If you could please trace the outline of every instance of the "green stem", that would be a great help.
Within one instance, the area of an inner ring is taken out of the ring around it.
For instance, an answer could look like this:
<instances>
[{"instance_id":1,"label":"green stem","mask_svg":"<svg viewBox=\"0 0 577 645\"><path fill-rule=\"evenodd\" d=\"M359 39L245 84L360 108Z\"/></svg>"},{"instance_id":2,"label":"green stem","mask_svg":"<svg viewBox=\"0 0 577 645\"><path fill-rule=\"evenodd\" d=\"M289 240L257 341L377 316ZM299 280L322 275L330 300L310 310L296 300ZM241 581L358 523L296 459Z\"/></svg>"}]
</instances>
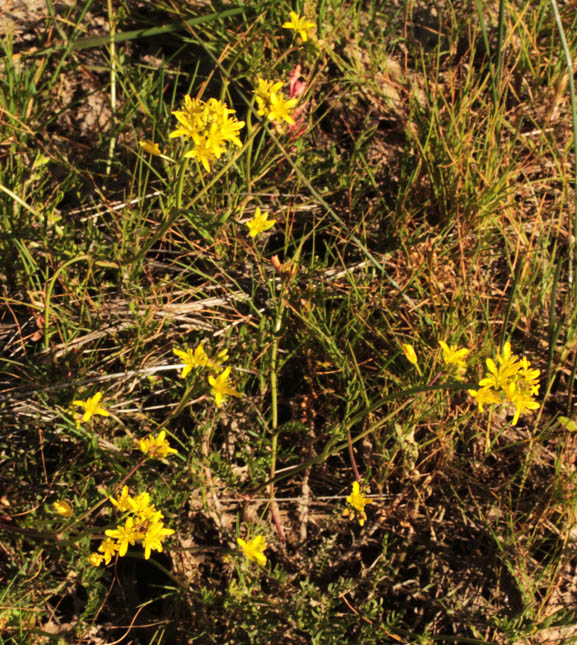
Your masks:
<instances>
[{"instance_id":1,"label":"green stem","mask_svg":"<svg viewBox=\"0 0 577 645\"><path fill-rule=\"evenodd\" d=\"M271 446L271 461L269 494L271 514L281 540L285 543L285 538L280 521L275 500L275 487L276 465L278 442L278 394L277 369L279 334L282 322L282 305L278 313L273 332L274 336L271 349L271 372L270 376L271 384L272 432L273 431Z\"/></svg>"},{"instance_id":2,"label":"green stem","mask_svg":"<svg viewBox=\"0 0 577 645\"><path fill-rule=\"evenodd\" d=\"M91 261L91 256L85 254L71 259L62 264L55 272L51 279L48 282L46 290L44 316L44 349L48 352L49 346L50 335L49 332L49 324L52 293L57 279L61 272L69 266L77 262L84 261Z\"/></svg>"},{"instance_id":3,"label":"green stem","mask_svg":"<svg viewBox=\"0 0 577 645\"><path fill-rule=\"evenodd\" d=\"M176 205L172 210L167 219L151 237L144 243L143 248L132 256L121 262L121 266L124 266L135 263L141 260L152 246L167 232L177 219L181 213L182 205L182 193L184 173L184 161L181 167L177 185ZM244 146L213 176L213 178L204 185L203 189L196 193L186 205L188 210L214 185L219 182L222 177L244 152L250 142L260 132L260 127L256 127L250 134L245 142Z\"/></svg>"},{"instance_id":4,"label":"green stem","mask_svg":"<svg viewBox=\"0 0 577 645\"><path fill-rule=\"evenodd\" d=\"M491 82L491 87L494 103L496 106L498 102L497 87L497 80L495 70L491 61L491 53L487 28L484 18L483 13L484 8L481 0L475 0L476 7L480 25L487 58Z\"/></svg>"},{"instance_id":5,"label":"green stem","mask_svg":"<svg viewBox=\"0 0 577 645\"><path fill-rule=\"evenodd\" d=\"M107 0L107 9L109 18L110 30L110 40L109 44L110 50L110 103L111 113L112 135L109 144L108 158L106 168L106 176L110 175L112 160L114 153L116 141L115 130L115 121L117 100L116 87L117 75L116 77L117 67L117 62L115 41L116 23L114 12L112 4L112 0Z\"/></svg>"},{"instance_id":6,"label":"green stem","mask_svg":"<svg viewBox=\"0 0 577 645\"><path fill-rule=\"evenodd\" d=\"M574 74L571 54L565 34L557 2L557 0L551 0L551 4L555 18L566 62L571 103L571 108L573 131L573 146L575 159L577 159L577 104L575 90ZM569 276L569 284L573 283L574 294L574 298L577 298L577 280L574 280L574 275L577 270L577 244L573 240L572 244L573 248L574 267ZM573 228L573 236L574 240L577 236L577 173L574 171L574 192L575 208Z\"/></svg>"},{"instance_id":7,"label":"green stem","mask_svg":"<svg viewBox=\"0 0 577 645\"><path fill-rule=\"evenodd\" d=\"M485 456L489 453L491 446L490 432L492 423L492 408L489 409L489 410L487 422L486 437L485 446Z\"/></svg>"},{"instance_id":8,"label":"green stem","mask_svg":"<svg viewBox=\"0 0 577 645\"><path fill-rule=\"evenodd\" d=\"M499 82L501 77L502 67L502 53L504 29L505 7L505 0L500 0L499 8L498 27L497 57L496 66L496 81Z\"/></svg>"},{"instance_id":9,"label":"green stem","mask_svg":"<svg viewBox=\"0 0 577 645\"><path fill-rule=\"evenodd\" d=\"M182 206L182 195L183 191L184 181L185 172L188 166L188 159L186 156L181 163L177 182L176 201L176 208L179 213Z\"/></svg>"},{"instance_id":10,"label":"green stem","mask_svg":"<svg viewBox=\"0 0 577 645\"><path fill-rule=\"evenodd\" d=\"M349 440L339 444L337 436L349 431L366 417L392 401L424 392L448 390L462 390L476 388L476 383L453 383L429 386L419 386L396 392L381 398L349 419L333 430L328 433L334 437L325 444L322 452L317 456L309 459L291 469L275 475L274 478L257 485L250 493L253 494L296 474L309 467L322 462L332 455L337 453L362 439L389 422L401 411L410 404L413 399L408 398L399 405L391 412L376 423Z\"/></svg>"},{"instance_id":11,"label":"green stem","mask_svg":"<svg viewBox=\"0 0 577 645\"><path fill-rule=\"evenodd\" d=\"M349 456L353 470L356 481L360 482L361 480L360 474L357 466L356 461L354 454L354 450L350 431L347 431L347 439L349 454Z\"/></svg>"}]
</instances>

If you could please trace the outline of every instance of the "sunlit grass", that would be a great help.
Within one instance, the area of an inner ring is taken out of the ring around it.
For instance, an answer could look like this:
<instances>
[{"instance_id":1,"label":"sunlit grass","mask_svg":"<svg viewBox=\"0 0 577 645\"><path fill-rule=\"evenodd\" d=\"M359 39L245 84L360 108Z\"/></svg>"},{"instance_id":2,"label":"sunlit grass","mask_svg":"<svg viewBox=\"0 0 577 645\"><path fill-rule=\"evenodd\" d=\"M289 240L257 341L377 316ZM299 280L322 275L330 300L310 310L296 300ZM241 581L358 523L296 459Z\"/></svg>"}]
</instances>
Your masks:
<instances>
[{"instance_id":1,"label":"sunlit grass","mask_svg":"<svg viewBox=\"0 0 577 645\"><path fill-rule=\"evenodd\" d=\"M248 2L218 10L211 4L153 2L139 7L89 2L64 10L49 5L30 42L18 31L4 37L0 94L0 260L2 359L0 458L2 548L0 630L12 643L57 638L79 641L305 643L570 642L577 622L570 583L576 506L573 388L575 379L574 166L567 74L556 18L548 3L494 3L474 13L448 1L438 6L322 1L304 4ZM568 52L575 52L575 15L561 12Z\"/></svg>"}]
</instances>

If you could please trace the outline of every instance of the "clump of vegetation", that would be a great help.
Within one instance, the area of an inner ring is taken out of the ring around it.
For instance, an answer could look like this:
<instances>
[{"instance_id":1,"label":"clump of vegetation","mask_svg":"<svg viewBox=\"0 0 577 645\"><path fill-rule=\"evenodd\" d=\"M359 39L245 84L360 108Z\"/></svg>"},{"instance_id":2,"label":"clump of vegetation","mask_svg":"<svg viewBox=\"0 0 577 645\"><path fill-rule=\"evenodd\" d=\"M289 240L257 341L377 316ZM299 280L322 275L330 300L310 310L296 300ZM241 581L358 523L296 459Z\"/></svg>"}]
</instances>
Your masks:
<instances>
[{"instance_id":1,"label":"clump of vegetation","mask_svg":"<svg viewBox=\"0 0 577 645\"><path fill-rule=\"evenodd\" d=\"M0 41L5 54L0 82L0 219L1 381L0 492L2 541L0 627L5 642L290 643L570 642L577 637L572 571L577 483L572 392L577 372L575 165L577 121L570 61L577 53L576 13L551 3L476 3L474 13L457 3L294 2L87 2L63 6L47 2L41 17L11 14Z\"/></svg>"}]
</instances>

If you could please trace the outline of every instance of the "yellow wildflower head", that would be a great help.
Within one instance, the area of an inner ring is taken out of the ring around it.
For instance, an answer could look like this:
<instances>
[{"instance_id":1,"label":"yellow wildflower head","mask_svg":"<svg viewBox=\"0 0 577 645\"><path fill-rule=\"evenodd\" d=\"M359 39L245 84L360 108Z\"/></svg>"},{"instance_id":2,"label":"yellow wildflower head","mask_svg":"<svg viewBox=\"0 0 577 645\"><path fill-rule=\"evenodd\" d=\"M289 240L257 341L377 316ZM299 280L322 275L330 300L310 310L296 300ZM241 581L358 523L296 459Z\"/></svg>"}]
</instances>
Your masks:
<instances>
[{"instance_id":1,"label":"yellow wildflower head","mask_svg":"<svg viewBox=\"0 0 577 645\"><path fill-rule=\"evenodd\" d=\"M468 392L475 400L478 406L479 411L483 412L485 405L490 404L498 404L502 402L502 398L497 391L494 390L489 387L482 387L477 390L468 390Z\"/></svg>"},{"instance_id":2,"label":"yellow wildflower head","mask_svg":"<svg viewBox=\"0 0 577 645\"><path fill-rule=\"evenodd\" d=\"M139 447L142 452L150 458L157 458L161 459L166 457L170 454L177 454L177 450L170 447L170 445L166 439L166 433L163 429L156 437L149 435L146 437L139 440Z\"/></svg>"},{"instance_id":3,"label":"yellow wildflower head","mask_svg":"<svg viewBox=\"0 0 577 645\"><path fill-rule=\"evenodd\" d=\"M111 538L107 538L99 545L98 550L104 555L100 556L103 557L105 564L109 564L112 558L119 550L118 545Z\"/></svg>"},{"instance_id":4,"label":"yellow wildflower head","mask_svg":"<svg viewBox=\"0 0 577 645\"><path fill-rule=\"evenodd\" d=\"M97 567L102 563L103 557L101 554L94 552L87 557L88 561L92 566Z\"/></svg>"},{"instance_id":5,"label":"yellow wildflower head","mask_svg":"<svg viewBox=\"0 0 577 645\"><path fill-rule=\"evenodd\" d=\"M109 501L115 506L117 507L119 511L124 512L132 510L133 498L129 495L128 490L128 486L125 485L122 490L120 495L117 500L112 497L109 497Z\"/></svg>"},{"instance_id":6,"label":"yellow wildflower head","mask_svg":"<svg viewBox=\"0 0 577 645\"><path fill-rule=\"evenodd\" d=\"M152 549L161 552L163 551L162 543L162 539L175 533L174 529L165 528L161 521L148 523L147 529L142 539L142 544L145 550L145 559L149 559Z\"/></svg>"},{"instance_id":7,"label":"yellow wildflower head","mask_svg":"<svg viewBox=\"0 0 577 645\"><path fill-rule=\"evenodd\" d=\"M182 137L193 141L194 147L185 153L184 157L193 158L200 162L206 170L210 172L210 163L222 156L229 142L238 147L243 146L238 135L245 123L236 119L235 110L228 108L224 102L212 98L205 102L200 99L193 99L187 95L184 99L183 109L172 112L179 123L179 127L169 134L169 138Z\"/></svg>"},{"instance_id":8,"label":"yellow wildflower head","mask_svg":"<svg viewBox=\"0 0 577 645\"><path fill-rule=\"evenodd\" d=\"M540 386L539 381L540 370L531 368L530 362L524 357L520 359L512 353L511 345L508 340L497 355L496 361L490 358L486 360L486 374L479 382L479 390L469 390L469 394L476 400L480 412L485 404L508 404L514 408L513 425L517 423L520 415L526 412L538 409L541 405L533 398L538 394Z\"/></svg>"},{"instance_id":9,"label":"yellow wildflower head","mask_svg":"<svg viewBox=\"0 0 577 645\"><path fill-rule=\"evenodd\" d=\"M449 368L457 379L461 380L466 371L467 366L464 359L468 354L470 350L466 348L459 349L456 345L449 345L443 341L439 341L439 345L441 346L444 364Z\"/></svg>"},{"instance_id":10,"label":"yellow wildflower head","mask_svg":"<svg viewBox=\"0 0 577 645\"><path fill-rule=\"evenodd\" d=\"M304 42L306 42L310 34L309 32L315 27L315 23L307 20L304 16L300 16L292 10L289 14L290 20L286 22L282 25L283 28L290 29L296 33L298 32Z\"/></svg>"},{"instance_id":11,"label":"yellow wildflower head","mask_svg":"<svg viewBox=\"0 0 577 645\"><path fill-rule=\"evenodd\" d=\"M362 492L358 481L354 481L352 487L352 493L345 499L351 508L344 511L342 515L349 516L353 516L357 518L360 526L363 526L367 518L366 514L364 509L366 505L372 503L372 500L365 498Z\"/></svg>"},{"instance_id":12,"label":"yellow wildflower head","mask_svg":"<svg viewBox=\"0 0 577 645\"><path fill-rule=\"evenodd\" d=\"M124 557L126 555L129 545L133 545L142 538L142 532L139 526L135 524L134 517L128 517L124 525L118 525L116 529L112 530L106 530L105 535L116 540L115 547L117 550L120 557Z\"/></svg>"},{"instance_id":13,"label":"yellow wildflower head","mask_svg":"<svg viewBox=\"0 0 577 645\"><path fill-rule=\"evenodd\" d=\"M285 99L280 92L282 88L282 82L269 81L262 78L258 80L258 85L254 92L257 104L257 113L262 116L279 125L286 121L289 125L295 125L295 121L292 115L298 99L294 98Z\"/></svg>"},{"instance_id":14,"label":"yellow wildflower head","mask_svg":"<svg viewBox=\"0 0 577 645\"><path fill-rule=\"evenodd\" d=\"M77 400L73 400L73 405L78 406L84 409L84 413L77 416L77 421L81 421L86 422L90 420L93 415L110 416L110 413L99 405L102 397L102 392L97 392L96 394L85 401Z\"/></svg>"},{"instance_id":15,"label":"yellow wildflower head","mask_svg":"<svg viewBox=\"0 0 577 645\"><path fill-rule=\"evenodd\" d=\"M249 229L249 233L250 237L254 238L259 234L271 228L275 224L275 220L269 220L267 212L261 213L260 207L256 207L254 217L246 223L246 224Z\"/></svg>"},{"instance_id":16,"label":"yellow wildflower head","mask_svg":"<svg viewBox=\"0 0 577 645\"><path fill-rule=\"evenodd\" d=\"M53 507L56 512L64 517L68 518L73 517L74 514L73 509L69 502L65 500L58 500L53 503Z\"/></svg>"},{"instance_id":17,"label":"yellow wildflower head","mask_svg":"<svg viewBox=\"0 0 577 645\"><path fill-rule=\"evenodd\" d=\"M412 364L416 366L418 365L418 361L416 353L414 347L410 344L402 344L401 347L403 353L407 360Z\"/></svg>"},{"instance_id":18,"label":"yellow wildflower head","mask_svg":"<svg viewBox=\"0 0 577 645\"><path fill-rule=\"evenodd\" d=\"M214 360L209 357L204 348L204 340L194 350L187 348L184 350L173 349L173 353L183 361L184 366L180 376L184 378L194 369L201 367L205 367L214 370L219 369L222 363L228 359L228 350L224 349L219 352Z\"/></svg>"},{"instance_id":19,"label":"yellow wildflower head","mask_svg":"<svg viewBox=\"0 0 577 645\"><path fill-rule=\"evenodd\" d=\"M237 537L237 542L248 560L255 562L261 566L266 564L267 559L264 553L268 546L264 537L262 536L257 536L247 541Z\"/></svg>"},{"instance_id":20,"label":"yellow wildflower head","mask_svg":"<svg viewBox=\"0 0 577 645\"><path fill-rule=\"evenodd\" d=\"M165 528L163 520L164 516L162 512L156 509L148 492L142 492L134 497L129 495L127 486L124 486L118 499L110 498L111 503L124 513L124 524L118 524L116 528L104 531L107 538L103 540L98 548L99 553L91 554L88 560L97 567L103 559L107 565L115 555L121 557L126 555L129 546L141 543L145 551L145 559L149 559L152 550L162 551L162 540L166 537L175 533L173 529Z\"/></svg>"},{"instance_id":21,"label":"yellow wildflower head","mask_svg":"<svg viewBox=\"0 0 577 645\"><path fill-rule=\"evenodd\" d=\"M221 374L216 377L210 376L208 378L217 407L221 407L227 395L228 396L242 397L242 394L230 386L228 381L231 369L230 367L227 367Z\"/></svg>"}]
</instances>

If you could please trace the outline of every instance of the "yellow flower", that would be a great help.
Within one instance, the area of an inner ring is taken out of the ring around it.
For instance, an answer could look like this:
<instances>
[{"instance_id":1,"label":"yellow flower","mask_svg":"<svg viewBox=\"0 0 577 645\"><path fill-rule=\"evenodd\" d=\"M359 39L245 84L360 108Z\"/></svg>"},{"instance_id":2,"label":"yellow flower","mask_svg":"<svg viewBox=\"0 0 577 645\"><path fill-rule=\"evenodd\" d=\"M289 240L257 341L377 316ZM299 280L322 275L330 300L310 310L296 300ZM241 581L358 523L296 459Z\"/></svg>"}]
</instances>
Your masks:
<instances>
[{"instance_id":1,"label":"yellow flower","mask_svg":"<svg viewBox=\"0 0 577 645\"><path fill-rule=\"evenodd\" d=\"M520 377L532 395L536 395L539 393L540 385L538 381L540 374L540 370L536 369L531 369L529 361L524 357L522 357L519 373Z\"/></svg>"},{"instance_id":2,"label":"yellow flower","mask_svg":"<svg viewBox=\"0 0 577 645\"><path fill-rule=\"evenodd\" d=\"M146 152L154 156L162 156L162 152L161 152L158 144L150 140L143 140L138 143L143 149Z\"/></svg>"},{"instance_id":3,"label":"yellow flower","mask_svg":"<svg viewBox=\"0 0 577 645\"><path fill-rule=\"evenodd\" d=\"M401 344L401 348L407 360L412 364L416 366L418 365L418 361L416 353L414 347L410 344Z\"/></svg>"},{"instance_id":4,"label":"yellow flower","mask_svg":"<svg viewBox=\"0 0 577 645\"><path fill-rule=\"evenodd\" d=\"M444 363L454 371L456 378L461 379L466 371L466 363L464 359L466 357L470 350L466 348L458 349L456 345L449 346L443 341L438 341L442 349Z\"/></svg>"},{"instance_id":5,"label":"yellow flower","mask_svg":"<svg viewBox=\"0 0 577 645\"><path fill-rule=\"evenodd\" d=\"M142 540L142 544L145 550L145 559L149 559L151 550L156 550L162 553L162 539L175 533L174 529L165 528L162 522L158 521L148 525L146 532Z\"/></svg>"},{"instance_id":6,"label":"yellow flower","mask_svg":"<svg viewBox=\"0 0 577 645\"><path fill-rule=\"evenodd\" d=\"M53 503L53 507L56 512L64 517L71 518L74 514L73 509L69 503L65 500L58 500Z\"/></svg>"},{"instance_id":7,"label":"yellow flower","mask_svg":"<svg viewBox=\"0 0 577 645\"><path fill-rule=\"evenodd\" d=\"M142 533L139 528L134 526L134 518L128 517L124 526L118 525L116 529L112 530L106 530L105 535L116 540L116 546L120 557L125 556L129 545L134 545L136 541L142 539Z\"/></svg>"},{"instance_id":8,"label":"yellow flower","mask_svg":"<svg viewBox=\"0 0 577 645\"><path fill-rule=\"evenodd\" d=\"M131 500L131 510L141 524L146 522L150 523L159 522L164 517L162 513L155 508L155 505L150 503L150 496L148 492L143 492Z\"/></svg>"},{"instance_id":9,"label":"yellow flower","mask_svg":"<svg viewBox=\"0 0 577 645\"><path fill-rule=\"evenodd\" d=\"M487 370L484 377L479 382L479 390L469 390L469 394L476 400L479 410L483 411L484 404L511 404L515 409L512 425L516 424L521 414L527 411L539 409L540 405L533 397L538 395L540 386L539 381L540 370L531 368L530 363L525 357L519 359L516 355L512 354L510 342L507 341L497 356L497 363L490 358L486 360Z\"/></svg>"},{"instance_id":10,"label":"yellow flower","mask_svg":"<svg viewBox=\"0 0 577 645\"><path fill-rule=\"evenodd\" d=\"M144 492L130 499L130 511L140 518L141 518L142 514L146 512L150 505L150 495L148 492Z\"/></svg>"},{"instance_id":11,"label":"yellow flower","mask_svg":"<svg viewBox=\"0 0 577 645\"><path fill-rule=\"evenodd\" d=\"M232 368L228 367L217 377L209 376L208 378L217 407L221 407L227 395L238 397L242 397L242 394L228 385L228 379L231 369Z\"/></svg>"},{"instance_id":12,"label":"yellow flower","mask_svg":"<svg viewBox=\"0 0 577 645\"><path fill-rule=\"evenodd\" d=\"M253 561L263 567L266 563L267 559L264 553L267 547L266 539L262 536L257 536L247 542L237 537L237 542L246 557L251 561Z\"/></svg>"},{"instance_id":13,"label":"yellow flower","mask_svg":"<svg viewBox=\"0 0 577 645\"><path fill-rule=\"evenodd\" d=\"M87 557L88 561L92 566L96 567L100 566L101 563L103 559L103 556L98 553L94 552Z\"/></svg>"},{"instance_id":14,"label":"yellow flower","mask_svg":"<svg viewBox=\"0 0 577 645\"><path fill-rule=\"evenodd\" d=\"M170 447L170 445L166 439L166 433L163 429L155 438L153 435L149 435L145 438L140 439L139 443L139 447L142 452L150 458L164 458L171 454L177 454L177 450Z\"/></svg>"},{"instance_id":15,"label":"yellow flower","mask_svg":"<svg viewBox=\"0 0 577 645\"><path fill-rule=\"evenodd\" d=\"M539 408L540 404L534 400L531 393L517 383L510 383L505 390L508 401L512 403L515 409L512 425L516 424L520 415L526 411L535 410Z\"/></svg>"},{"instance_id":16,"label":"yellow flower","mask_svg":"<svg viewBox=\"0 0 577 645\"><path fill-rule=\"evenodd\" d=\"M116 500L112 497L109 497L109 501L115 506L120 510L118 511L124 512L132 510L133 499L128 493L128 486L125 485L122 490L118 500Z\"/></svg>"},{"instance_id":17,"label":"yellow flower","mask_svg":"<svg viewBox=\"0 0 577 645\"><path fill-rule=\"evenodd\" d=\"M475 400L478 406L479 411L483 413L484 405L491 404L497 404L502 403L502 399L497 392L489 387L483 387L478 390L468 390L468 392Z\"/></svg>"},{"instance_id":18,"label":"yellow flower","mask_svg":"<svg viewBox=\"0 0 577 645\"><path fill-rule=\"evenodd\" d=\"M98 551L102 552L105 564L109 563L114 555L119 551L118 545L112 539L108 538L107 539L102 541L102 542L98 548Z\"/></svg>"},{"instance_id":19,"label":"yellow flower","mask_svg":"<svg viewBox=\"0 0 577 645\"><path fill-rule=\"evenodd\" d=\"M202 127L204 107L204 102L199 99L192 99L188 94L184 98L184 105L183 110L171 112L177 119L181 127L175 130L169 134L169 138L173 138L182 136L192 138L196 144L200 137L199 133Z\"/></svg>"},{"instance_id":20,"label":"yellow flower","mask_svg":"<svg viewBox=\"0 0 577 645\"><path fill-rule=\"evenodd\" d=\"M211 369L218 369L222 363L228 359L228 350L223 350L218 353L215 360L210 359L204 349L204 342L201 342L194 350L187 348L183 351L181 350L173 349L173 353L184 362L184 366L180 376L184 378L194 369L198 367L207 367Z\"/></svg>"},{"instance_id":21,"label":"yellow flower","mask_svg":"<svg viewBox=\"0 0 577 645\"><path fill-rule=\"evenodd\" d=\"M295 121L292 115L294 108L298 102L297 98L284 99L279 93L282 88L282 82L276 82L263 79L258 79L258 87L254 91L255 96L257 103L257 113L280 125L284 120L291 125L295 125Z\"/></svg>"},{"instance_id":22,"label":"yellow flower","mask_svg":"<svg viewBox=\"0 0 577 645\"><path fill-rule=\"evenodd\" d=\"M352 493L345 499L352 508L352 512L349 510L345 511L345 514L352 514L356 516L361 527L363 526L367 518L366 514L364 509L366 505L372 503L372 500L364 497L360 489L359 481L353 481Z\"/></svg>"},{"instance_id":23,"label":"yellow flower","mask_svg":"<svg viewBox=\"0 0 577 645\"><path fill-rule=\"evenodd\" d=\"M483 379L478 382L481 387L492 387L496 389L505 389L521 368L521 364L516 355L511 353L511 346L508 340L504 346L502 351L498 353L497 358L498 365L490 358L486 359L486 364L488 372Z\"/></svg>"},{"instance_id":24,"label":"yellow flower","mask_svg":"<svg viewBox=\"0 0 577 645\"><path fill-rule=\"evenodd\" d=\"M309 36L309 31L315 27L315 23L311 21L307 21L305 17L301 17L295 12L291 11L289 15L291 20L286 22L282 25L283 28L290 29L294 31L299 33L303 41L306 42Z\"/></svg>"},{"instance_id":25,"label":"yellow flower","mask_svg":"<svg viewBox=\"0 0 577 645\"><path fill-rule=\"evenodd\" d=\"M275 224L275 220L268 220L268 213L261 213L260 207L256 207L254 217L246 223L246 224L249 229L249 233L250 237L254 238L259 234L271 228Z\"/></svg>"},{"instance_id":26,"label":"yellow flower","mask_svg":"<svg viewBox=\"0 0 577 645\"><path fill-rule=\"evenodd\" d=\"M197 159L207 171L210 171L210 162L221 157L225 150L228 142L241 148L242 144L238 136L239 131L244 126L244 122L236 120L235 109L227 108L225 103L216 99L212 98L205 102L200 99L193 99L187 95L184 99L184 109L172 112L179 122L179 127L169 134L169 138L182 137L193 140L194 148L185 153L185 157Z\"/></svg>"},{"instance_id":27,"label":"yellow flower","mask_svg":"<svg viewBox=\"0 0 577 645\"><path fill-rule=\"evenodd\" d=\"M87 399L86 401L74 400L72 404L84 408L84 413L81 417L78 414L78 420L85 422L89 421L92 416L97 414L106 417L111 416L109 412L99 406L100 401L102 397L102 392L97 392L94 396Z\"/></svg>"},{"instance_id":28,"label":"yellow flower","mask_svg":"<svg viewBox=\"0 0 577 645\"><path fill-rule=\"evenodd\" d=\"M164 537L174 534L175 531L164 527L163 518L163 513L157 510L155 505L151 503L151 495L147 492L143 492L134 497L129 496L127 486L124 486L120 497L116 500L110 496L110 501L120 510L128 514L124 525L119 525L114 529L105 531L106 538L97 549L103 553L106 565L115 554L121 557L127 554L128 546L141 542L145 550L145 559L149 559L151 550L162 551L162 541Z\"/></svg>"}]
</instances>

